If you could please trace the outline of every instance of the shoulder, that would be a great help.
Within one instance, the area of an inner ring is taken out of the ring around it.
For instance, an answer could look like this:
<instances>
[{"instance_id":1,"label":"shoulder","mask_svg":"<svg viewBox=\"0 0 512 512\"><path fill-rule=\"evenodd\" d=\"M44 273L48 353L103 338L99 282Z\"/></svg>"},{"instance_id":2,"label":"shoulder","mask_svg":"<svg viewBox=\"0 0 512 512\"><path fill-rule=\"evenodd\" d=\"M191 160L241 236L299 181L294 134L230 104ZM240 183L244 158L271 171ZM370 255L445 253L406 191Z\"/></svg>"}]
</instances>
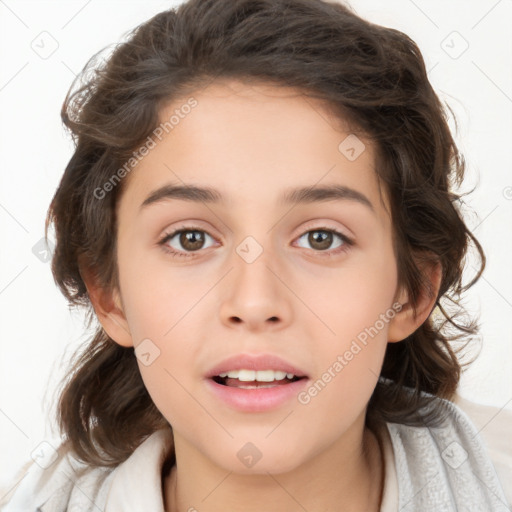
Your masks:
<instances>
[{"instance_id":1,"label":"shoulder","mask_svg":"<svg viewBox=\"0 0 512 512\"><path fill-rule=\"evenodd\" d=\"M511 434L512 422L512 410L501 407L491 406L473 402L457 394L454 399L454 403L467 414L470 419L477 429L480 435L498 475L498 477L504 489L506 497L510 505L512 505L512 438Z\"/></svg>"},{"instance_id":2,"label":"shoulder","mask_svg":"<svg viewBox=\"0 0 512 512\"><path fill-rule=\"evenodd\" d=\"M9 491L0 503L0 511L5 512L64 512L69 510L86 512L101 509L108 493L111 478L114 473L113 468L99 467L92 467L78 461L73 455L67 443L63 443L55 450L50 445L42 449L41 456L24 464L13 479Z\"/></svg>"},{"instance_id":3,"label":"shoulder","mask_svg":"<svg viewBox=\"0 0 512 512\"><path fill-rule=\"evenodd\" d=\"M7 499L0 503L0 512L94 512L104 510L162 510L163 500L161 489L162 465L167 459L173 444L172 432L170 428L163 428L147 436L125 461L112 468L90 466L80 462L66 444L61 444L56 451L49 447L48 452L25 466L13 480L12 485L13 491L8 493Z\"/></svg>"},{"instance_id":4,"label":"shoulder","mask_svg":"<svg viewBox=\"0 0 512 512\"><path fill-rule=\"evenodd\" d=\"M399 491L399 507L401 511L427 510L446 511L467 510L491 512L509 511L503 489L479 432L469 418L457 405L444 399L434 398L432 403L443 415L442 421L436 426L412 426L394 423L387 424L393 446Z\"/></svg>"}]
</instances>

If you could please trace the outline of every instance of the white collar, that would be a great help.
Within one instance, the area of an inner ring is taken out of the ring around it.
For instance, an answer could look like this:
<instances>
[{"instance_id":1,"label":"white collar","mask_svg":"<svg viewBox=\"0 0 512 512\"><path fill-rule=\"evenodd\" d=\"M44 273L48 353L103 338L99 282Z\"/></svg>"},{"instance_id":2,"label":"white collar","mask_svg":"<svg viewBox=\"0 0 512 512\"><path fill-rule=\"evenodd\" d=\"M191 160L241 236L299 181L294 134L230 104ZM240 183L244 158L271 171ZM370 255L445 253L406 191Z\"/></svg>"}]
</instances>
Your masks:
<instances>
[{"instance_id":1,"label":"white collar","mask_svg":"<svg viewBox=\"0 0 512 512\"><path fill-rule=\"evenodd\" d=\"M156 431L151 435L133 452L131 456L117 467L107 497L104 512L139 512L143 510L150 510L154 512L165 512L162 491L162 467L172 445L172 435L170 429L166 428ZM393 512L397 510L398 491L392 444L386 428L380 438L382 442L385 470L384 491L381 512Z\"/></svg>"},{"instance_id":2,"label":"white collar","mask_svg":"<svg viewBox=\"0 0 512 512\"><path fill-rule=\"evenodd\" d=\"M162 488L162 467L172 445L172 433L168 427L155 432L136 448L129 458L117 467L107 497L104 512L139 512L143 510L150 510L154 512L165 512L164 507Z\"/></svg>"}]
</instances>

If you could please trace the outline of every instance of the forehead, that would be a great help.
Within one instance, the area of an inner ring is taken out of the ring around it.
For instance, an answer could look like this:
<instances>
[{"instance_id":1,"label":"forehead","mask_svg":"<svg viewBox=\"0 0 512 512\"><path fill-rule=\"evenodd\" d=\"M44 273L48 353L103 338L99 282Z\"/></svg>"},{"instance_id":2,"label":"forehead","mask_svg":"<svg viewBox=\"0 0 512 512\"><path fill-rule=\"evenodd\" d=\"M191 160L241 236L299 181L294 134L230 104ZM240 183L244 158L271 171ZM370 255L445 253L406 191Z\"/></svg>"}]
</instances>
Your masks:
<instances>
[{"instance_id":1,"label":"forehead","mask_svg":"<svg viewBox=\"0 0 512 512\"><path fill-rule=\"evenodd\" d=\"M233 80L213 83L202 89L168 103L160 110L161 136L154 139L155 145L129 175L124 187L131 198L141 204L151 191L166 184L183 185L193 184L211 187L222 192L222 201L226 206L247 205L247 201L263 190L267 199L282 197L281 192L292 187L309 187L338 183L372 196L372 203L384 207L375 169L374 148L368 141L350 132L349 125L333 114L325 102L306 96L301 90L265 83L251 84Z\"/></svg>"}]
</instances>

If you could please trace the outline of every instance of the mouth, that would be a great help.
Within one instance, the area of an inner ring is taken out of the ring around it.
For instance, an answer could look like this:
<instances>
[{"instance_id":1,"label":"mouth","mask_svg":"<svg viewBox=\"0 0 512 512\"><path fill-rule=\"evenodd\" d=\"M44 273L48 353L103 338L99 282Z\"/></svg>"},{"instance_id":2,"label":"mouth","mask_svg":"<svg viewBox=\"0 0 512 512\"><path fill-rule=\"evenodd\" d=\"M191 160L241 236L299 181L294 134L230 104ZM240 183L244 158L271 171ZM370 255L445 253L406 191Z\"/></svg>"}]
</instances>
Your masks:
<instances>
[{"instance_id":1,"label":"mouth","mask_svg":"<svg viewBox=\"0 0 512 512\"><path fill-rule=\"evenodd\" d=\"M256 389L271 388L288 385L299 380L305 379L305 376L299 376L292 373L287 373L283 371L265 370L256 370L240 369L221 373L210 378L216 383L224 386L242 389Z\"/></svg>"},{"instance_id":2,"label":"mouth","mask_svg":"<svg viewBox=\"0 0 512 512\"><path fill-rule=\"evenodd\" d=\"M214 399L237 411L254 413L275 410L291 402L310 382L309 376L297 366L274 354L245 354L241 353L224 360L209 370L206 374L206 388Z\"/></svg>"}]
</instances>

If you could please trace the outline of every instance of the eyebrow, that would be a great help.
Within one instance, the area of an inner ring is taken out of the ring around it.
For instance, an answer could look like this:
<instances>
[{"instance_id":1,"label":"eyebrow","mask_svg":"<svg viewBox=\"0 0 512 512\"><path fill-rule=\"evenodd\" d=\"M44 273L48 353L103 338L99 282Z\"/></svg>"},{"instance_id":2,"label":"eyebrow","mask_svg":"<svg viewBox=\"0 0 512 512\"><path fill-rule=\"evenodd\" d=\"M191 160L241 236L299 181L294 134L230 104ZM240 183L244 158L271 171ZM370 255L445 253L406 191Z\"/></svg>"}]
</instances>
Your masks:
<instances>
[{"instance_id":1,"label":"eyebrow","mask_svg":"<svg viewBox=\"0 0 512 512\"><path fill-rule=\"evenodd\" d=\"M279 199L279 203L283 205L294 204L305 204L335 200L349 200L357 202L367 207L373 212L375 211L373 206L369 199L359 191L343 185L333 184L334 185L302 187L287 189ZM169 184L161 187L153 191L143 202L140 208L143 209L152 204L166 200L176 199L180 200L218 204L224 202L224 197L219 191L210 187L205 187L193 185L175 185Z\"/></svg>"}]
</instances>

